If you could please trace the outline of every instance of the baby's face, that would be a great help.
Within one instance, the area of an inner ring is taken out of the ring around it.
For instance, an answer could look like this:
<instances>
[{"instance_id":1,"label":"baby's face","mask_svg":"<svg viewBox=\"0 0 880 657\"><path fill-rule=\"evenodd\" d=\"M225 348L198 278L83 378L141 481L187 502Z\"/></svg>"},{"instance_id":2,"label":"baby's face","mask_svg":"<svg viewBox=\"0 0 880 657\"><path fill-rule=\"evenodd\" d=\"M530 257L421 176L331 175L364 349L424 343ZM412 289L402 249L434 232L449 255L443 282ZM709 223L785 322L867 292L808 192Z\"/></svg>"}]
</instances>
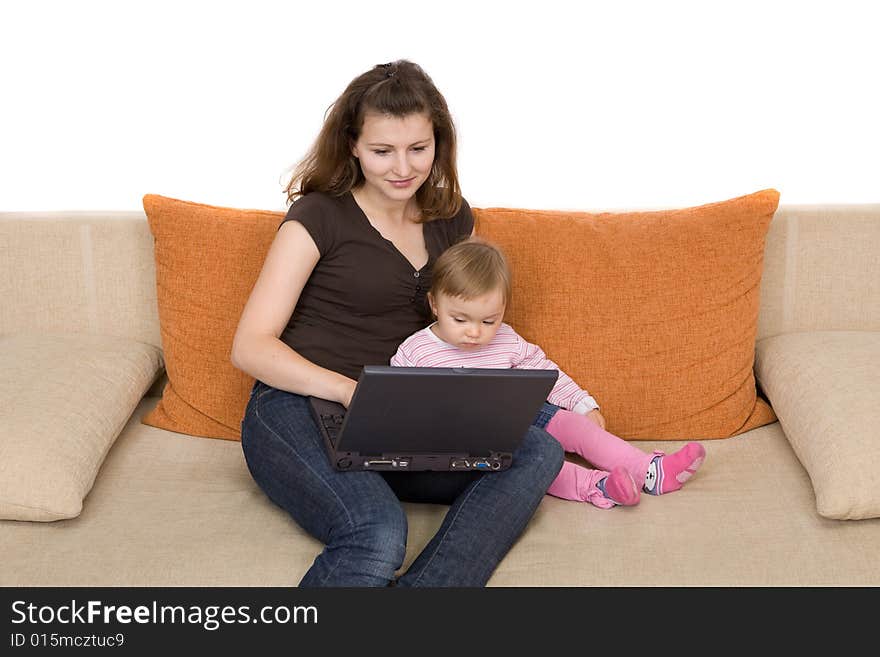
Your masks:
<instances>
[{"instance_id":1,"label":"baby's face","mask_svg":"<svg viewBox=\"0 0 880 657\"><path fill-rule=\"evenodd\" d=\"M438 321L431 328L441 340L459 348L467 350L478 349L487 344L493 339L501 324L505 309L503 294L501 290L496 290L483 295L469 299L440 294L430 299L431 307Z\"/></svg>"}]
</instances>

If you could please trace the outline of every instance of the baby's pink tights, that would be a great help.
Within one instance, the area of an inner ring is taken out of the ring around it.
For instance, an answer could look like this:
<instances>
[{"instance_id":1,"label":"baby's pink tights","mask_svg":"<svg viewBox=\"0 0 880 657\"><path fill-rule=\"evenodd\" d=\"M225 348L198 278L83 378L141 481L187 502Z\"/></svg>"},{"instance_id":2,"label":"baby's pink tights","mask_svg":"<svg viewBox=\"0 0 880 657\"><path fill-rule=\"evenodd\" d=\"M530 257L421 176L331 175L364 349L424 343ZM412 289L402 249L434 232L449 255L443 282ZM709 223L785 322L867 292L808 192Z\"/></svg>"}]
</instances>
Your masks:
<instances>
[{"instance_id":1,"label":"baby's pink tights","mask_svg":"<svg viewBox=\"0 0 880 657\"><path fill-rule=\"evenodd\" d=\"M560 408L545 429L558 440L566 452L576 453L600 470L592 470L567 461L548 491L552 495L566 499L588 501L604 508L615 505L613 501L606 504L607 496L596 494L597 485L613 470L623 468L630 474L634 482L647 493L657 495L678 490L694 473L704 460L705 450L699 443L689 442L675 453L667 455L663 452L645 453L630 443L610 433L585 416Z\"/></svg>"}]
</instances>

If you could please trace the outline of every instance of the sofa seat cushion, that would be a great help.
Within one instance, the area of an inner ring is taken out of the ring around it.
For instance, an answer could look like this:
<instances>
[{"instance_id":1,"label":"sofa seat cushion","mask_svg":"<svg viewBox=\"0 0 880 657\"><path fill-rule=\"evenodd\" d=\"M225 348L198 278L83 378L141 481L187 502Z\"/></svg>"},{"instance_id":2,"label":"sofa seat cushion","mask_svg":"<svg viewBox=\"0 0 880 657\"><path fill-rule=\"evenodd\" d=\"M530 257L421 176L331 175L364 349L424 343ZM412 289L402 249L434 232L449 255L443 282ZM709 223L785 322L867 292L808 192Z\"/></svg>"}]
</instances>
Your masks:
<instances>
[{"instance_id":1,"label":"sofa seat cushion","mask_svg":"<svg viewBox=\"0 0 880 657\"><path fill-rule=\"evenodd\" d=\"M0 518L13 520L52 521L77 516L110 447L163 365L161 352L157 347L125 338L79 334L14 334L0 336L0 399L4 400L0 408Z\"/></svg>"},{"instance_id":2,"label":"sofa seat cushion","mask_svg":"<svg viewBox=\"0 0 880 657\"><path fill-rule=\"evenodd\" d=\"M657 497L644 494L638 506L603 510L587 504L545 496L527 528L490 579L489 586L880 586L880 519L846 522L826 519L816 514L809 477L776 422L728 440L704 442L709 457L698 473L681 491ZM239 442L197 439L141 424L141 417L155 407L157 399L144 398L111 449L80 517L53 523L25 523L0 520L0 586L296 586L324 545L310 536L262 492L250 475ZM403 570L407 570L440 526L449 508L445 505L405 503L409 532ZM676 450L683 443L672 441L640 441L641 450Z\"/></svg>"},{"instance_id":3,"label":"sofa seat cushion","mask_svg":"<svg viewBox=\"0 0 880 657\"><path fill-rule=\"evenodd\" d=\"M757 343L756 376L772 404L794 451L809 474L815 494L818 514L831 519L859 519L880 517L880 369L880 332L836 331L817 331L785 334L763 339Z\"/></svg>"}]
</instances>

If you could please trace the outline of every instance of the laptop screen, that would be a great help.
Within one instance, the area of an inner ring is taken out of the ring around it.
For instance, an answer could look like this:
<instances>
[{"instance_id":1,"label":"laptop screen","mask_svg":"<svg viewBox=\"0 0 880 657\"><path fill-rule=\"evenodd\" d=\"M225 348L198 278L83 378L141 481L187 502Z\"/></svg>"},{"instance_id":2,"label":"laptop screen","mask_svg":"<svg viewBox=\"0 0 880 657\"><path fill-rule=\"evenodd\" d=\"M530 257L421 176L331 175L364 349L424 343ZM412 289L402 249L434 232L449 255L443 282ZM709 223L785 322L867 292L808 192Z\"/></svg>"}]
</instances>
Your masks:
<instances>
[{"instance_id":1,"label":"laptop screen","mask_svg":"<svg viewBox=\"0 0 880 657\"><path fill-rule=\"evenodd\" d=\"M349 409L345 414L340 437L335 449L371 454L422 452L480 454L515 451L546 399L558 376L558 370L439 368L415 368L367 365L363 370Z\"/></svg>"}]
</instances>

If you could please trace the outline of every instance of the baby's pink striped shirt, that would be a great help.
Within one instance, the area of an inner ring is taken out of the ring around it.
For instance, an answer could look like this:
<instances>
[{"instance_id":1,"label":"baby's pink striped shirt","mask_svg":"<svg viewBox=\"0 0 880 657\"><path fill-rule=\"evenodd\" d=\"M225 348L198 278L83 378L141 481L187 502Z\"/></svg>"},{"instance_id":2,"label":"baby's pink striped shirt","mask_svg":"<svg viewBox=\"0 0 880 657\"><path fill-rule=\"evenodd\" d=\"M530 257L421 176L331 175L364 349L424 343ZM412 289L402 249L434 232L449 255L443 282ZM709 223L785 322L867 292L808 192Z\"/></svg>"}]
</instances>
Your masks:
<instances>
[{"instance_id":1,"label":"baby's pink striped shirt","mask_svg":"<svg viewBox=\"0 0 880 657\"><path fill-rule=\"evenodd\" d=\"M548 397L548 402L583 415L599 407L591 395L582 389L551 360L547 358L540 347L525 340L506 323L502 323L493 340L486 345L474 350L463 350L443 341L433 333L430 326L413 334L402 343L389 363L393 366L406 367L455 367L513 369L559 369L559 377Z\"/></svg>"}]
</instances>

